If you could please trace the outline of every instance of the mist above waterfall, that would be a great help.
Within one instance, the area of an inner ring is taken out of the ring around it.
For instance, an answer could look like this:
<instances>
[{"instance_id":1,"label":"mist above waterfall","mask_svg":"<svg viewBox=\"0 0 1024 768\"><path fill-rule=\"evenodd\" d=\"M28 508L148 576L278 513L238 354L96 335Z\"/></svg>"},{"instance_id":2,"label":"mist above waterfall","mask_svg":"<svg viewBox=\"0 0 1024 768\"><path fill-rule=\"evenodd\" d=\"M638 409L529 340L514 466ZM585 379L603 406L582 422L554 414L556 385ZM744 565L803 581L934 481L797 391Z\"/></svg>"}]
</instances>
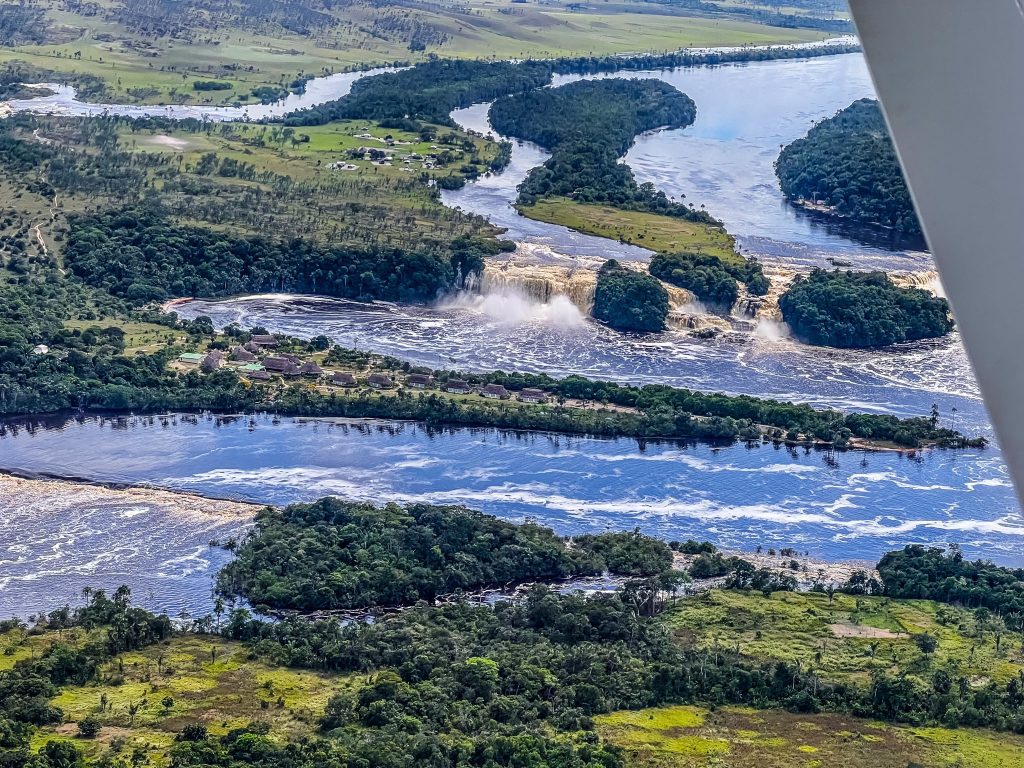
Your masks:
<instances>
[{"instance_id":1,"label":"mist above waterfall","mask_svg":"<svg viewBox=\"0 0 1024 768\"><path fill-rule=\"evenodd\" d=\"M579 327L585 323L585 316L577 306L564 294L553 295L546 301L540 301L508 287L490 289L482 293L462 292L442 302L441 308L469 309L478 312L494 322L503 325L518 325L530 323L537 323L566 328Z\"/></svg>"}]
</instances>

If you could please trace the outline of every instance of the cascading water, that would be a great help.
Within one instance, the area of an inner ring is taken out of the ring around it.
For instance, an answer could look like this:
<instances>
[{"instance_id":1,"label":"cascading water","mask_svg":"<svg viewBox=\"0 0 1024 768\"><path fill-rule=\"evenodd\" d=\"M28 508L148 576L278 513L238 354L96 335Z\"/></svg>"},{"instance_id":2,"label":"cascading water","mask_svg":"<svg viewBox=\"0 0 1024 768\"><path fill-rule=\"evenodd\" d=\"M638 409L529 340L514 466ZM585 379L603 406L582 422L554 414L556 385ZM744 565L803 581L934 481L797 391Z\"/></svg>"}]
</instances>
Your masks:
<instances>
[{"instance_id":1,"label":"cascading water","mask_svg":"<svg viewBox=\"0 0 1024 768\"><path fill-rule=\"evenodd\" d=\"M553 303L561 297L573 305L584 315L590 315L593 308L597 274L590 269L549 265L515 263L511 261L501 262L490 260L486 264L482 274L475 285L467 286L483 295L517 295L541 304Z\"/></svg>"}]
</instances>

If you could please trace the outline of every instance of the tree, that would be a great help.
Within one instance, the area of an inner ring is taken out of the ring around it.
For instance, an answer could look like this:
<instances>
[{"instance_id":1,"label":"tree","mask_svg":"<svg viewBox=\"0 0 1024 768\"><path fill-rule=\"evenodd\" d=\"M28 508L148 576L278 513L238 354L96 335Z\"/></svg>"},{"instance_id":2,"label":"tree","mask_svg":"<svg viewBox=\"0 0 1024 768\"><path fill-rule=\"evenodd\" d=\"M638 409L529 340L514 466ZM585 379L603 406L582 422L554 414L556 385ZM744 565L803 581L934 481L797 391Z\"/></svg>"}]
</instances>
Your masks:
<instances>
[{"instance_id":1,"label":"tree","mask_svg":"<svg viewBox=\"0 0 1024 768\"><path fill-rule=\"evenodd\" d=\"M102 727L101 721L94 715L89 715L78 722L77 726L79 735L83 738L92 739L99 735Z\"/></svg>"},{"instance_id":2,"label":"tree","mask_svg":"<svg viewBox=\"0 0 1024 768\"><path fill-rule=\"evenodd\" d=\"M938 646L938 641L936 637L927 633L920 633L913 636L914 643L925 656L929 656L934 653Z\"/></svg>"}]
</instances>

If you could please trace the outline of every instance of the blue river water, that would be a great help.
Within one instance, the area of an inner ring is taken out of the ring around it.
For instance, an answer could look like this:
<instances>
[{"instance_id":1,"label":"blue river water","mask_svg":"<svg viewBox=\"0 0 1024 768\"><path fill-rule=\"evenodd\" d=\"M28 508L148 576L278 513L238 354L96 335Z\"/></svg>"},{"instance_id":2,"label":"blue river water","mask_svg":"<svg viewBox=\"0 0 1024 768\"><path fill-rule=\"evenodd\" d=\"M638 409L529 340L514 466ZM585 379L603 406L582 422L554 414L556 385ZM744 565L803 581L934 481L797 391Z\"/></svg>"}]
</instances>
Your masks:
<instances>
[{"instance_id":1,"label":"blue river water","mask_svg":"<svg viewBox=\"0 0 1024 768\"><path fill-rule=\"evenodd\" d=\"M647 442L471 429L433 431L412 423L259 417L208 418L163 424L160 418L132 418L116 424L93 417L48 429L8 431L0 439L4 467L117 483L141 484L257 503L282 504L333 495L376 502L421 500L442 504L463 504L513 520L532 517L564 534L636 527L665 539L708 538L730 548L749 550L759 545L790 546L832 559L872 559L891 548L912 542L961 543L969 553L1023 565L1024 525L999 455L984 451L859 452Z\"/></svg>"}]
</instances>

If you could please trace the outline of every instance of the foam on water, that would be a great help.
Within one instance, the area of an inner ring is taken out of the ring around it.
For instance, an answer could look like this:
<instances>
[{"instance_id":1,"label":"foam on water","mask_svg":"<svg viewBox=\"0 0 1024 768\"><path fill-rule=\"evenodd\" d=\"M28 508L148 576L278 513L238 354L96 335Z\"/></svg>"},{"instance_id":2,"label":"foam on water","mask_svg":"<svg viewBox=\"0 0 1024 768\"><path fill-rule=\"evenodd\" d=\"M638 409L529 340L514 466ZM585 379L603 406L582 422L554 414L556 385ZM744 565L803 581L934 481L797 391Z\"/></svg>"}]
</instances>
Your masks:
<instances>
[{"instance_id":1,"label":"foam on water","mask_svg":"<svg viewBox=\"0 0 1024 768\"><path fill-rule=\"evenodd\" d=\"M260 416L252 428L248 420L183 422L167 429L143 419L113 431L90 419L59 430L0 437L0 448L9 462L47 472L128 481L276 505L333 494L359 500L463 504L518 521L529 515L563 533L641 528L666 539L709 537L727 547L796 546L833 559L873 559L891 547L913 542L936 544L958 541L972 554L1020 564L1024 524L1003 466L986 452L837 453L767 447L662 444L482 430L433 431L415 425L346 420L287 419L275 426L269 416ZM103 544L113 537L132 565L209 585L205 553L196 550L217 532L189 516L179 536L162 533L170 526L149 514L123 519L124 506L72 514L69 520L51 515L33 519L33 536L59 546L52 558L81 563L62 578L80 588L84 578L102 568ZM6 552L0 578L57 578L47 560ZM163 455L160 467L148 462L149 451Z\"/></svg>"}]
</instances>

